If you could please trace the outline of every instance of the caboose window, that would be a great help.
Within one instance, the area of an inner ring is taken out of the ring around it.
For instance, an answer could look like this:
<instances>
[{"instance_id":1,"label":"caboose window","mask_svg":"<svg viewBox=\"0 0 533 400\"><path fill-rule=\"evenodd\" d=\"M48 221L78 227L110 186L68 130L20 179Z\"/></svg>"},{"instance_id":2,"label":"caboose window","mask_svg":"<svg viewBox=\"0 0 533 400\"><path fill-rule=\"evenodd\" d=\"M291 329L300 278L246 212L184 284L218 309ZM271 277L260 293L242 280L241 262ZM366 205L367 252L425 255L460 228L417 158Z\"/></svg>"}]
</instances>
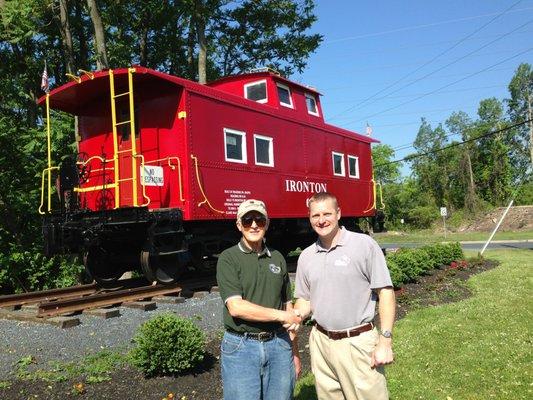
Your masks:
<instances>
[{"instance_id":1,"label":"caboose window","mask_svg":"<svg viewBox=\"0 0 533 400\"><path fill-rule=\"evenodd\" d=\"M273 153L273 138L259 135L254 135L255 151L255 162L257 165L270 166L274 166Z\"/></svg>"},{"instance_id":2,"label":"caboose window","mask_svg":"<svg viewBox=\"0 0 533 400\"><path fill-rule=\"evenodd\" d=\"M225 160L233 162L246 163L247 161L246 153L246 149L245 132L238 131L229 129L224 129L225 149Z\"/></svg>"},{"instance_id":3,"label":"caboose window","mask_svg":"<svg viewBox=\"0 0 533 400\"><path fill-rule=\"evenodd\" d=\"M248 84L244 85L245 98L261 103L267 103L267 97L266 80L261 81L255 82Z\"/></svg>"},{"instance_id":4,"label":"caboose window","mask_svg":"<svg viewBox=\"0 0 533 400\"><path fill-rule=\"evenodd\" d=\"M334 175L339 176L345 176L344 161L344 154L335 152L332 152L333 170Z\"/></svg>"},{"instance_id":5,"label":"caboose window","mask_svg":"<svg viewBox=\"0 0 533 400\"><path fill-rule=\"evenodd\" d=\"M281 84L277 84L277 89L279 100L281 105L288 107L293 108L292 100L290 91L289 87L286 86Z\"/></svg>"},{"instance_id":6,"label":"caboose window","mask_svg":"<svg viewBox=\"0 0 533 400\"><path fill-rule=\"evenodd\" d=\"M316 100L314 96L309 94L305 94L308 113L318 116L319 115L317 107Z\"/></svg>"},{"instance_id":7,"label":"caboose window","mask_svg":"<svg viewBox=\"0 0 533 400\"><path fill-rule=\"evenodd\" d=\"M348 155L347 158L348 158L349 176L349 177L358 179L359 177L359 166L358 157L356 156Z\"/></svg>"}]
</instances>

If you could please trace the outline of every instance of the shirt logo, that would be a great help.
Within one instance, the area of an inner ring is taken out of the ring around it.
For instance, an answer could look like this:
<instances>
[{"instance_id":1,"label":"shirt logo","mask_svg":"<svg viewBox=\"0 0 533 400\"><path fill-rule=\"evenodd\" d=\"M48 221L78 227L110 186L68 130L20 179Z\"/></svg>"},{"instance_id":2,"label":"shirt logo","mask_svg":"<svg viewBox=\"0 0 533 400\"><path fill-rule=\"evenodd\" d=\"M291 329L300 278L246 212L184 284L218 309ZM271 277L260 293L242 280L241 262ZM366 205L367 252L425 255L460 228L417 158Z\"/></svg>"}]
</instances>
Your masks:
<instances>
[{"instance_id":1,"label":"shirt logo","mask_svg":"<svg viewBox=\"0 0 533 400\"><path fill-rule=\"evenodd\" d=\"M347 266L350 262L351 261L349 257L345 255L339 259L335 260L334 265L337 266L341 267L343 266Z\"/></svg>"},{"instance_id":2,"label":"shirt logo","mask_svg":"<svg viewBox=\"0 0 533 400\"><path fill-rule=\"evenodd\" d=\"M276 274L280 274L282 268L274 264L269 264L269 268L272 273Z\"/></svg>"}]
</instances>

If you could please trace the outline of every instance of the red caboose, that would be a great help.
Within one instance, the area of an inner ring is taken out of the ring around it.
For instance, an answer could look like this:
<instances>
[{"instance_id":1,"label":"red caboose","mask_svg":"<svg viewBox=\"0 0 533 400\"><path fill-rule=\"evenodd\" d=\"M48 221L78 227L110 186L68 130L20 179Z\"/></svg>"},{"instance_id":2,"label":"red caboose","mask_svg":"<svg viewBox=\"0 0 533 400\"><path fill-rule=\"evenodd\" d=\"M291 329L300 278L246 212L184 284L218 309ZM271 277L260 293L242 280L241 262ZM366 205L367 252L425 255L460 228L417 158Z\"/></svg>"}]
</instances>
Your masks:
<instances>
[{"instance_id":1,"label":"red caboose","mask_svg":"<svg viewBox=\"0 0 533 400\"><path fill-rule=\"evenodd\" d=\"M174 282L188 266L201 267L206 257L216 254L236 240L234 221L238 204L249 197L265 200L272 221L268 236L273 246L285 252L308 244L307 199L315 192L328 191L336 194L342 205L343 217L362 217L375 215L371 152L373 139L324 123L318 91L290 81L268 70L224 78L205 85L141 67L86 73L39 99L46 107L65 111L78 117L76 134L79 152L77 160L67 160L59 167L54 166L49 156L48 167L43 173L43 193L40 211L44 216L44 230L48 255L60 251L83 253L87 270L99 282L115 281L123 272L140 266L148 279L163 282ZM60 205L53 208L52 185L57 173Z\"/></svg>"}]
</instances>

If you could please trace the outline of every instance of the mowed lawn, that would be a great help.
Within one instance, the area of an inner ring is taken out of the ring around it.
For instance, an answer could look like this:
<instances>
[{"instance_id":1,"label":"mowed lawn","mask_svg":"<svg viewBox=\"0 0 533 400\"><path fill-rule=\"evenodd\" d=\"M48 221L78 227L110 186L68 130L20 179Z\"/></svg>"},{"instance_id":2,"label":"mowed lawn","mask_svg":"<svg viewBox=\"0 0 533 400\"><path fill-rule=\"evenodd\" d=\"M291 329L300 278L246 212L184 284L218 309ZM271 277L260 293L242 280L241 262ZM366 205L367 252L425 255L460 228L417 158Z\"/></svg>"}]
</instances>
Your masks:
<instances>
[{"instance_id":1,"label":"mowed lawn","mask_svg":"<svg viewBox=\"0 0 533 400\"><path fill-rule=\"evenodd\" d=\"M533 399L533 295L533 252L529 250L496 250L486 252L485 256L502 262L497 268L472 277L468 282L475 294L470 298L456 303L421 309L412 312L396 324L394 346L396 362L386 370L392 400L428 399L458 400L491 399L504 400ZM297 384L297 400L315 399L312 376L308 375Z\"/></svg>"}]
</instances>

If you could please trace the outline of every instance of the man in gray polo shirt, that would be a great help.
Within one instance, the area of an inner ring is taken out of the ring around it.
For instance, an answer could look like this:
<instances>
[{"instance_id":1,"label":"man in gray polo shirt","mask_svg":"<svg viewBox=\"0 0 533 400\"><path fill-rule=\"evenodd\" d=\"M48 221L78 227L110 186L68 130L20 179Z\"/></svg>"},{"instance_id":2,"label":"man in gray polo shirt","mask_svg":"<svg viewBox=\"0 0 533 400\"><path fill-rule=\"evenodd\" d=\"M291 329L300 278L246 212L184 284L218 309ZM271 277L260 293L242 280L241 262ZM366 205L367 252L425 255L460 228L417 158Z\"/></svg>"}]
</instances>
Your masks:
<instances>
[{"instance_id":1,"label":"man in gray polo shirt","mask_svg":"<svg viewBox=\"0 0 533 400\"><path fill-rule=\"evenodd\" d=\"M295 307L304 319L312 313L316 323L311 332L309 340L312 370L315 377L318 398L322 400L388 400L388 392L382 366L393 362L392 341L392 331L395 315L395 298L391 280L382 251L376 242L369 236L348 231L338 225L341 214L336 197L328 193L317 193L309 200L310 222L318 237L318 241L305 249L299 257L296 278L295 296L297 300ZM380 333L373 325L376 301L379 297Z\"/></svg>"}]
</instances>

